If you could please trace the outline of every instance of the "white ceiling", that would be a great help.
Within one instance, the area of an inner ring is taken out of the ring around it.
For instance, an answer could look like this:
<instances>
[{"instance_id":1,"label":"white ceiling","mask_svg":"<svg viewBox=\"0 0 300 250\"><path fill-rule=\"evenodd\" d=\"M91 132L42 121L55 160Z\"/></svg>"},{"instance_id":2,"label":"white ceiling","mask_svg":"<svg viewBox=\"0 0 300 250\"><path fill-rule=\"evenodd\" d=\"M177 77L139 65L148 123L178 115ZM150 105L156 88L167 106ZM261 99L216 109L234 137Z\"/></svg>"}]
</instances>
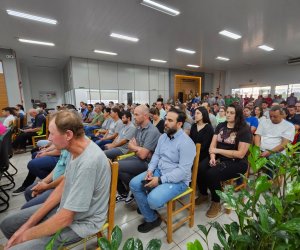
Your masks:
<instances>
[{"instance_id":1,"label":"white ceiling","mask_svg":"<svg viewBox=\"0 0 300 250\"><path fill-rule=\"evenodd\" d=\"M62 68L70 56L75 56L95 59L174 68L188 69L186 64L197 64L202 66L197 71L228 70L252 65L259 66L274 64L284 64L288 58L300 56L300 0L166 0L161 2L180 10L181 14L175 17L170 16L146 7L140 4L141 0L6 0L0 0L0 47L11 48L15 50L20 61L31 66L48 66ZM7 15L6 9L17 10L58 20L58 25L54 26L35 22ZM25 44L18 42L16 37L21 37L29 39L54 42L57 46L49 47ZM133 43L119 40L109 37L111 32L122 33L138 37L139 43ZM234 40L222 36L217 33L223 29L227 29L242 35L242 39ZM174 51L178 46L198 51L195 55L184 54ZM118 56L113 57L93 53L94 49L118 52ZM257 48L257 46L265 43L276 49L269 54ZM150 57L167 60L168 64L149 62ZM215 56L223 56L231 58L230 62L222 62L215 60Z\"/></svg>"}]
</instances>

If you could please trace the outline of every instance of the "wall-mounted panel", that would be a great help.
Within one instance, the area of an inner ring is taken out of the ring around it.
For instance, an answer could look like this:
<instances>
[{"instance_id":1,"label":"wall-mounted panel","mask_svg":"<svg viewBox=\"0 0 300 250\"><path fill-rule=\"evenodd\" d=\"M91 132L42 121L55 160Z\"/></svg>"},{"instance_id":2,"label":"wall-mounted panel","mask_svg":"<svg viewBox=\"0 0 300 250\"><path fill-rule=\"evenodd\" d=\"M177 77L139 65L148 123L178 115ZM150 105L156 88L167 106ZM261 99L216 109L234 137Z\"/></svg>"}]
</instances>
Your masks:
<instances>
[{"instance_id":1,"label":"wall-mounted panel","mask_svg":"<svg viewBox=\"0 0 300 250\"><path fill-rule=\"evenodd\" d=\"M119 89L134 89L134 66L129 64L123 64L119 63L118 66L118 83Z\"/></svg>"},{"instance_id":2,"label":"wall-mounted panel","mask_svg":"<svg viewBox=\"0 0 300 250\"><path fill-rule=\"evenodd\" d=\"M141 91L145 90L149 90L149 72L148 67L135 65L135 90Z\"/></svg>"},{"instance_id":3,"label":"wall-mounted panel","mask_svg":"<svg viewBox=\"0 0 300 250\"><path fill-rule=\"evenodd\" d=\"M72 64L73 84L75 89L78 88L89 88L88 71L88 61L87 59L77 58L73 58L72 63Z\"/></svg>"},{"instance_id":4,"label":"wall-mounted panel","mask_svg":"<svg viewBox=\"0 0 300 250\"><path fill-rule=\"evenodd\" d=\"M92 89L99 89L99 85L100 83L99 78L99 74L98 69L99 71L98 62L98 61L89 59L88 62L88 71L89 87Z\"/></svg>"},{"instance_id":5,"label":"wall-mounted panel","mask_svg":"<svg viewBox=\"0 0 300 250\"><path fill-rule=\"evenodd\" d=\"M159 80L159 75L158 68L150 67L149 70L149 77L150 79L149 84L150 84L149 86L149 90L158 90L159 88L159 84L158 86Z\"/></svg>"},{"instance_id":6,"label":"wall-mounted panel","mask_svg":"<svg viewBox=\"0 0 300 250\"><path fill-rule=\"evenodd\" d=\"M117 63L107 62L103 61L99 61L99 67L100 85L100 90L103 89L113 89L118 90Z\"/></svg>"}]
</instances>

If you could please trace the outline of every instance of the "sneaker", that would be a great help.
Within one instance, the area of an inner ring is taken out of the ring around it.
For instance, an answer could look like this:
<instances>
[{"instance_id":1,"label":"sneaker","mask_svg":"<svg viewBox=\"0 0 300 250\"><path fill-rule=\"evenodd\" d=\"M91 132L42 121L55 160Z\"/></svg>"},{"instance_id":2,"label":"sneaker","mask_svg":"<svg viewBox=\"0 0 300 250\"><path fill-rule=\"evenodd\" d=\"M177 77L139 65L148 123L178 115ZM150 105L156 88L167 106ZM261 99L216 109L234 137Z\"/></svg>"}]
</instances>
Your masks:
<instances>
[{"instance_id":1,"label":"sneaker","mask_svg":"<svg viewBox=\"0 0 300 250\"><path fill-rule=\"evenodd\" d=\"M126 195L117 194L116 199L116 203L123 201L125 201L127 197Z\"/></svg>"},{"instance_id":2,"label":"sneaker","mask_svg":"<svg viewBox=\"0 0 300 250\"><path fill-rule=\"evenodd\" d=\"M156 227L160 226L160 225L162 221L160 217L158 217L155 221L151 222L145 222L139 225L138 227L138 231L142 233L146 233L150 231Z\"/></svg>"},{"instance_id":3,"label":"sneaker","mask_svg":"<svg viewBox=\"0 0 300 250\"><path fill-rule=\"evenodd\" d=\"M131 203L133 200L134 202L134 197L131 191L130 191L125 201L125 205L126 203L127 205Z\"/></svg>"},{"instance_id":4,"label":"sneaker","mask_svg":"<svg viewBox=\"0 0 300 250\"><path fill-rule=\"evenodd\" d=\"M221 204L218 202L212 202L210 207L206 214L206 216L210 218L214 218L218 215L221 210Z\"/></svg>"},{"instance_id":5,"label":"sneaker","mask_svg":"<svg viewBox=\"0 0 300 250\"><path fill-rule=\"evenodd\" d=\"M208 195L204 195L200 194L199 195L195 200L195 204L198 205L199 205L207 201L208 201Z\"/></svg>"},{"instance_id":6,"label":"sneaker","mask_svg":"<svg viewBox=\"0 0 300 250\"><path fill-rule=\"evenodd\" d=\"M13 194L11 195L16 196L20 194L24 193L24 192L26 189L27 188L22 186L18 188L11 193Z\"/></svg>"}]
</instances>

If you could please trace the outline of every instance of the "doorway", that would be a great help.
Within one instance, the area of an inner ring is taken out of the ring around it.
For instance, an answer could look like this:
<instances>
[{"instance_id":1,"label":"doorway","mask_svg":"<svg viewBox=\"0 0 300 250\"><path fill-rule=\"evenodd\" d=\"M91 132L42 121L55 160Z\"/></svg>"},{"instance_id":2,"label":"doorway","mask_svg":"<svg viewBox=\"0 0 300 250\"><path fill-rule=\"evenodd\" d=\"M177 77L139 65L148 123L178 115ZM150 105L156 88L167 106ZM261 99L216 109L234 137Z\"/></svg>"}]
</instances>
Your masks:
<instances>
[{"instance_id":1,"label":"doorway","mask_svg":"<svg viewBox=\"0 0 300 250\"><path fill-rule=\"evenodd\" d=\"M0 109L3 110L1 109L8 106L8 99L6 85L5 81L4 72L2 64L2 61L0 61ZM1 113L0 115L2 115Z\"/></svg>"},{"instance_id":2,"label":"doorway","mask_svg":"<svg viewBox=\"0 0 300 250\"><path fill-rule=\"evenodd\" d=\"M197 94L199 95L197 96L201 96L202 77L191 76L181 75L175 75L174 94L174 98L175 102L178 98L182 103L189 100Z\"/></svg>"}]
</instances>

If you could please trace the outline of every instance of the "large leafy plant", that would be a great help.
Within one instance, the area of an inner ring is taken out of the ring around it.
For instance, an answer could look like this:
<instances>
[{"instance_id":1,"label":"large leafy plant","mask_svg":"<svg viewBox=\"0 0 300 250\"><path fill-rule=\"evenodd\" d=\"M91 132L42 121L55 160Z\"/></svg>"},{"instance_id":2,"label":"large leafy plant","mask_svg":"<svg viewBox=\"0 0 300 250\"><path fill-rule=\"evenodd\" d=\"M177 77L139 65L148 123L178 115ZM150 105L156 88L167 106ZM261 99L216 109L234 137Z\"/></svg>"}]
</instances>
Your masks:
<instances>
[{"instance_id":1,"label":"large leafy plant","mask_svg":"<svg viewBox=\"0 0 300 250\"><path fill-rule=\"evenodd\" d=\"M118 250L121 244L122 238L122 233L121 229L117 226L115 226L112 232L111 238L110 241L107 239L103 237L98 239L98 244L101 250ZM122 249L125 250L143 250L143 244L141 240L139 239L130 238L125 241L125 242ZM146 247L146 250L160 250L162 244L161 240L155 239L151 239L153 240L150 240Z\"/></svg>"},{"instance_id":2,"label":"large leafy plant","mask_svg":"<svg viewBox=\"0 0 300 250\"><path fill-rule=\"evenodd\" d=\"M216 229L220 244L214 243L213 250L224 249L235 249L240 250L249 249L275 249L279 250L288 249L300 249L300 173L299 169L300 163L300 144L293 145L288 144L284 154L274 154L268 159L260 157L260 149L256 146L250 146L248 160L255 177L248 179L248 188L237 193L234 192L234 187L228 186L222 191L218 192L226 207L234 211L237 215L238 221L222 225L217 222L210 223L208 227L201 225L198 226L201 233L201 237L209 249L208 236L212 228ZM188 243L187 248L190 250L200 250L204 248L197 239L195 242Z\"/></svg>"}]
</instances>

